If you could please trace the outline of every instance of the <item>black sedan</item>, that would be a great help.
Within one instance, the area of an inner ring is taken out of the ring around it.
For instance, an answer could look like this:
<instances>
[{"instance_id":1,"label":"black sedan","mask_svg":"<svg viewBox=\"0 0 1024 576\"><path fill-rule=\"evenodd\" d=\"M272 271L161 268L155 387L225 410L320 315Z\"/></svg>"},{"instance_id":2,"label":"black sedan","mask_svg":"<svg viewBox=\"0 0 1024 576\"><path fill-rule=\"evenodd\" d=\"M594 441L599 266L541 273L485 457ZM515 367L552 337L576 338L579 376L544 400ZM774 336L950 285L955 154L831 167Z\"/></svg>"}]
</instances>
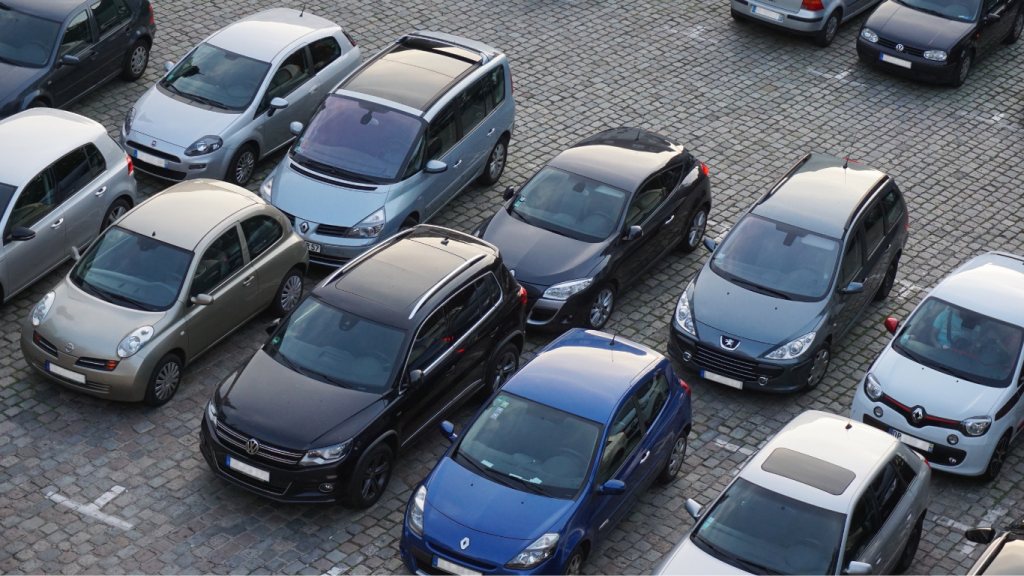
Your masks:
<instances>
[{"instance_id":1,"label":"black sedan","mask_svg":"<svg viewBox=\"0 0 1024 576\"><path fill-rule=\"evenodd\" d=\"M959 87L965 82L976 59L999 44L1012 44L1018 40L1024 28L1024 0L885 0L866 21L857 39L857 48L860 59L868 64L905 76Z\"/></svg>"},{"instance_id":2,"label":"black sedan","mask_svg":"<svg viewBox=\"0 0 1024 576\"><path fill-rule=\"evenodd\" d=\"M0 5L0 119L32 107L66 107L117 75L127 80L138 80L145 73L156 27L150 0L1 0Z\"/></svg>"},{"instance_id":3,"label":"black sedan","mask_svg":"<svg viewBox=\"0 0 1024 576\"><path fill-rule=\"evenodd\" d=\"M616 296L673 248L691 253L702 241L711 204L711 189L707 166L692 156L681 144L657 134L636 128L614 128L587 138L555 157L518 190L506 189L504 206L474 233L499 248L503 259L528 293L528 327L561 330L576 326L599 330L611 316Z\"/></svg>"}]
</instances>

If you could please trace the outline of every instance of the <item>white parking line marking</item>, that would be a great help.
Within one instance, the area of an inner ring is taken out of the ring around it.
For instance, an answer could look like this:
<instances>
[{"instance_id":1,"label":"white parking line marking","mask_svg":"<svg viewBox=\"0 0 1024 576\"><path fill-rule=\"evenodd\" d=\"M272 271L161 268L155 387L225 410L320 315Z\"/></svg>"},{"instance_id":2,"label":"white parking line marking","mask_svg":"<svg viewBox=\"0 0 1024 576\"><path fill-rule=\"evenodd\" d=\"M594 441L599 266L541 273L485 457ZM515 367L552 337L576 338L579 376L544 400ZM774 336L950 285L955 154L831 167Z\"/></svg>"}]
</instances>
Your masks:
<instances>
[{"instance_id":1,"label":"white parking line marking","mask_svg":"<svg viewBox=\"0 0 1024 576\"><path fill-rule=\"evenodd\" d=\"M52 489L45 493L48 498L58 504L68 507L75 511L126 531L133 528L133 524L107 514L100 512L100 508L107 504L118 495L126 491L126 487L116 486L97 498L92 504L82 504L66 497L58 493L56 489Z\"/></svg>"}]
</instances>

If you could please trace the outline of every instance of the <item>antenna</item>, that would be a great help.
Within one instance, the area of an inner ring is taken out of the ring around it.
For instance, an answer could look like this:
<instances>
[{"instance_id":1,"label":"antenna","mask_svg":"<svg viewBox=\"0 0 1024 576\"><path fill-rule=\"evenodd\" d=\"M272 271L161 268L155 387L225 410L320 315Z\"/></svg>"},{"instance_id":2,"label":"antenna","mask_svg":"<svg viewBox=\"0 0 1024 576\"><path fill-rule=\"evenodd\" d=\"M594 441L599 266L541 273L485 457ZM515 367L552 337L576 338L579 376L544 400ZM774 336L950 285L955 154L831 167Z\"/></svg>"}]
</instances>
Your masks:
<instances>
[{"instance_id":1,"label":"antenna","mask_svg":"<svg viewBox=\"0 0 1024 576\"><path fill-rule=\"evenodd\" d=\"M304 3L300 12L300 17L303 17L306 4Z\"/></svg>"},{"instance_id":2,"label":"antenna","mask_svg":"<svg viewBox=\"0 0 1024 576\"><path fill-rule=\"evenodd\" d=\"M845 158L844 160L844 164L843 166L844 170L848 168L849 162L849 158Z\"/></svg>"},{"instance_id":3,"label":"antenna","mask_svg":"<svg viewBox=\"0 0 1024 576\"><path fill-rule=\"evenodd\" d=\"M612 334L612 338L610 344L610 346L614 346L615 344L616 334Z\"/></svg>"}]
</instances>

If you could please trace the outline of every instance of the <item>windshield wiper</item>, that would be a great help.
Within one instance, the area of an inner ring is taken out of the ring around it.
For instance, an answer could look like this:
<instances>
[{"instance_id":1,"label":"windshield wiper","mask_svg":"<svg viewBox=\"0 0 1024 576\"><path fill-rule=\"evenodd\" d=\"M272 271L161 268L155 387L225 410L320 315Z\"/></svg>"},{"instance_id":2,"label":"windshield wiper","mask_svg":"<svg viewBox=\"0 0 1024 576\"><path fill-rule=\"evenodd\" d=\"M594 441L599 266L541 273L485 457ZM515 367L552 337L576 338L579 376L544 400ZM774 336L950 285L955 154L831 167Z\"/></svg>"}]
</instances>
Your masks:
<instances>
[{"instance_id":1,"label":"windshield wiper","mask_svg":"<svg viewBox=\"0 0 1024 576\"><path fill-rule=\"evenodd\" d=\"M297 371L309 374L323 379L329 383L348 389L352 387L342 381L315 370L302 366L294 365L297 367Z\"/></svg>"},{"instance_id":2,"label":"windshield wiper","mask_svg":"<svg viewBox=\"0 0 1024 576\"><path fill-rule=\"evenodd\" d=\"M540 487L540 486L525 479L517 476L510 473L505 473L507 477L517 481L529 489L529 491L535 494L543 496L548 496L547 492Z\"/></svg>"},{"instance_id":3,"label":"windshield wiper","mask_svg":"<svg viewBox=\"0 0 1024 576\"><path fill-rule=\"evenodd\" d=\"M518 217L525 223L532 226L533 224L527 217L515 209L513 205L509 205L508 212Z\"/></svg>"},{"instance_id":4,"label":"windshield wiper","mask_svg":"<svg viewBox=\"0 0 1024 576\"><path fill-rule=\"evenodd\" d=\"M497 472L489 468L487 468L476 462L471 458L462 454L456 454L462 457L463 461L467 462L477 470L485 477L492 478L502 485L514 489L512 485L505 481L506 475Z\"/></svg>"},{"instance_id":5,"label":"windshield wiper","mask_svg":"<svg viewBox=\"0 0 1024 576\"><path fill-rule=\"evenodd\" d=\"M153 309L150 305L126 296L105 290L98 287L81 278L82 287L87 289L91 294L109 303L115 303L114 300L117 300L144 311L152 311Z\"/></svg>"},{"instance_id":6,"label":"windshield wiper","mask_svg":"<svg viewBox=\"0 0 1024 576\"><path fill-rule=\"evenodd\" d=\"M180 91L178 92L187 98L188 98L200 103L206 104L215 107L226 110L231 110L228 106L218 101L205 97L189 93L185 93Z\"/></svg>"},{"instance_id":7,"label":"windshield wiper","mask_svg":"<svg viewBox=\"0 0 1024 576\"><path fill-rule=\"evenodd\" d=\"M966 377L961 373L936 362L919 354L913 352L903 345L898 342L894 342L894 346L898 351L903 353L915 362L951 376L972 382L977 383L970 378Z\"/></svg>"},{"instance_id":8,"label":"windshield wiper","mask_svg":"<svg viewBox=\"0 0 1024 576\"><path fill-rule=\"evenodd\" d=\"M141 310L146 311L153 311L153 307L145 303L127 296L112 292L103 291L110 297L136 307Z\"/></svg>"},{"instance_id":9,"label":"windshield wiper","mask_svg":"<svg viewBox=\"0 0 1024 576\"><path fill-rule=\"evenodd\" d=\"M578 240L578 238L564 232L560 231L550 228L544 227L540 227L549 232L566 237L571 239Z\"/></svg>"},{"instance_id":10,"label":"windshield wiper","mask_svg":"<svg viewBox=\"0 0 1024 576\"><path fill-rule=\"evenodd\" d=\"M303 166L317 171L354 181L371 184L376 184L376 182L366 177L327 164L303 157L300 159L296 158L296 162Z\"/></svg>"},{"instance_id":11,"label":"windshield wiper","mask_svg":"<svg viewBox=\"0 0 1024 576\"><path fill-rule=\"evenodd\" d=\"M722 558L727 560L731 560L738 563L754 569L752 571L764 574L780 574L782 573L751 561L741 558L710 542L705 538L700 536L699 532L695 532L693 537L699 540L702 544L710 549Z\"/></svg>"},{"instance_id":12,"label":"windshield wiper","mask_svg":"<svg viewBox=\"0 0 1024 576\"><path fill-rule=\"evenodd\" d=\"M787 300L793 300L790 296L780 291L765 287L761 285L745 280L739 278L733 277L733 282L749 286L755 289L781 298Z\"/></svg>"},{"instance_id":13,"label":"windshield wiper","mask_svg":"<svg viewBox=\"0 0 1024 576\"><path fill-rule=\"evenodd\" d=\"M87 281L83 278L77 278L81 282L80 287L82 288L87 292L96 297L106 302L111 302L111 301L104 291L102 291Z\"/></svg>"}]
</instances>

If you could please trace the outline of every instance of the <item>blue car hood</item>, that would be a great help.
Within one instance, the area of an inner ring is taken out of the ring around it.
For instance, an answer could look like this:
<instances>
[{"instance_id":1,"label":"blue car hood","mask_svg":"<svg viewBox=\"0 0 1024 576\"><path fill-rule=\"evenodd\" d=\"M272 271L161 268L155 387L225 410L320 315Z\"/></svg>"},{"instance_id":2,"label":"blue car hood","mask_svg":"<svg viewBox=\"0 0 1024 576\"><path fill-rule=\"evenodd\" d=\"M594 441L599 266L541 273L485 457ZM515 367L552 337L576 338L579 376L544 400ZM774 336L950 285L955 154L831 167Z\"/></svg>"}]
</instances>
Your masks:
<instances>
[{"instance_id":1,"label":"blue car hood","mask_svg":"<svg viewBox=\"0 0 1024 576\"><path fill-rule=\"evenodd\" d=\"M551 498L523 492L501 485L475 474L446 456L440 462L427 484L427 501L438 511L453 521L483 533L501 537L531 541L550 531L552 527L574 505L576 501Z\"/></svg>"},{"instance_id":2,"label":"blue car hood","mask_svg":"<svg viewBox=\"0 0 1024 576\"><path fill-rule=\"evenodd\" d=\"M272 173L274 178L272 204L281 210L302 220L338 226L352 227L385 205L390 186L378 186L372 191L360 190L332 184L311 178L299 173L290 167L290 159L285 157L278 169Z\"/></svg>"}]
</instances>

